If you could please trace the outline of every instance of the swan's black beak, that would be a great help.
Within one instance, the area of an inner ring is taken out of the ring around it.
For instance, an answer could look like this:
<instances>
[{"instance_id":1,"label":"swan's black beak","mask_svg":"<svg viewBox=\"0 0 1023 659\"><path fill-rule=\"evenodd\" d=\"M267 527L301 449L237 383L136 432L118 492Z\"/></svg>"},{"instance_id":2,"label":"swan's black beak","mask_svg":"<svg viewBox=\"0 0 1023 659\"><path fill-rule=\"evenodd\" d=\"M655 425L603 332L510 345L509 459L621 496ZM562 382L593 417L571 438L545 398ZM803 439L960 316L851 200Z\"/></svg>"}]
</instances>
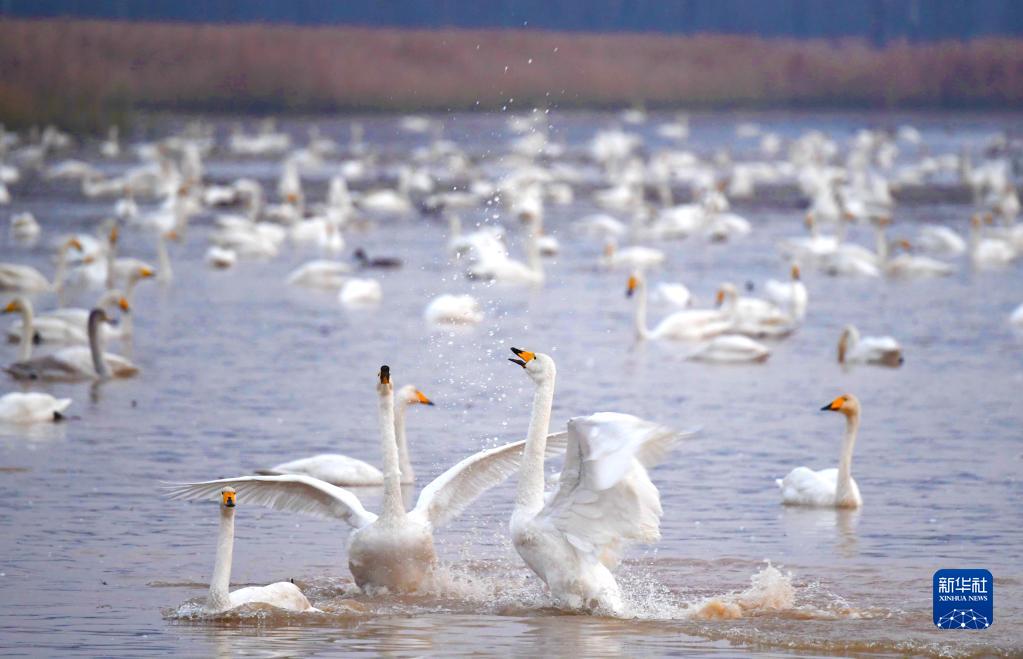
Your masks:
<instances>
[{"instance_id":1,"label":"swan's black beak","mask_svg":"<svg viewBox=\"0 0 1023 659\"><path fill-rule=\"evenodd\" d=\"M233 498L228 498L230 499L227 499L224 505L228 508L232 508L236 506L235 502Z\"/></svg>"},{"instance_id":2,"label":"swan's black beak","mask_svg":"<svg viewBox=\"0 0 1023 659\"><path fill-rule=\"evenodd\" d=\"M389 366L385 365L381 365L379 373L379 380L381 384L390 384L390 371Z\"/></svg>"},{"instance_id":3,"label":"swan's black beak","mask_svg":"<svg viewBox=\"0 0 1023 659\"><path fill-rule=\"evenodd\" d=\"M820 408L820 411L830 411L832 410L831 405L831 403L829 403L824 406Z\"/></svg>"}]
</instances>

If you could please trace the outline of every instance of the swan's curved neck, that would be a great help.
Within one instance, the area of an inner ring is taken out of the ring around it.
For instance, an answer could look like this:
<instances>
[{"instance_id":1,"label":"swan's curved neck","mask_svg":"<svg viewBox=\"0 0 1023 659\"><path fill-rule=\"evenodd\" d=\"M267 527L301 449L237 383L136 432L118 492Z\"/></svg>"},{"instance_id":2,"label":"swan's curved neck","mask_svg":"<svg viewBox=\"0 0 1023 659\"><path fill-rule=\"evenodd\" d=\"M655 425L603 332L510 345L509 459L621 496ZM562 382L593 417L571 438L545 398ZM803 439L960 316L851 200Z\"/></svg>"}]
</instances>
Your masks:
<instances>
[{"instance_id":1,"label":"swan's curved neck","mask_svg":"<svg viewBox=\"0 0 1023 659\"><path fill-rule=\"evenodd\" d=\"M30 302L26 299L21 299L19 306L22 319L22 329L19 350L19 361L26 361L30 359L32 354L34 335L35 331L34 326L34 316L33 309Z\"/></svg>"},{"instance_id":2,"label":"swan's curved neck","mask_svg":"<svg viewBox=\"0 0 1023 659\"><path fill-rule=\"evenodd\" d=\"M530 424L521 465L515 504L516 512L525 512L533 515L543 508L544 478L544 460L555 386L555 377L553 373L550 378L538 384L534 396Z\"/></svg>"},{"instance_id":3,"label":"swan's curved neck","mask_svg":"<svg viewBox=\"0 0 1023 659\"><path fill-rule=\"evenodd\" d=\"M650 337L650 331L647 326L647 298L646 281L642 279L637 282L636 293L638 297L635 310L634 323L637 338L642 339L646 339Z\"/></svg>"},{"instance_id":4,"label":"swan's curved neck","mask_svg":"<svg viewBox=\"0 0 1023 659\"><path fill-rule=\"evenodd\" d=\"M393 390L390 385L382 385L382 390L379 395L379 421L381 437L381 446L384 471L383 475L384 481L383 509L380 516L381 521L395 521L404 517L405 511L400 487L401 479L399 464L399 457L395 435L395 421L393 395Z\"/></svg>"},{"instance_id":5,"label":"swan's curved neck","mask_svg":"<svg viewBox=\"0 0 1023 659\"><path fill-rule=\"evenodd\" d=\"M408 450L406 435L406 414L408 410L408 405L403 401L394 408L394 428L397 445L399 466L401 481L407 483L415 481L415 477Z\"/></svg>"},{"instance_id":6,"label":"swan's curved neck","mask_svg":"<svg viewBox=\"0 0 1023 659\"><path fill-rule=\"evenodd\" d=\"M845 436L843 440L838 470L838 475L836 493L836 502L842 503L850 499L852 494L852 481L851 470L852 456L860 421L858 409L845 416L847 423Z\"/></svg>"},{"instance_id":7,"label":"swan's curved neck","mask_svg":"<svg viewBox=\"0 0 1023 659\"><path fill-rule=\"evenodd\" d=\"M157 241L157 248L159 268L158 277L161 282L168 282L172 280L173 275L165 237L161 234L158 234Z\"/></svg>"},{"instance_id":8,"label":"swan's curved neck","mask_svg":"<svg viewBox=\"0 0 1023 659\"><path fill-rule=\"evenodd\" d=\"M217 546L216 560L212 577L206 606L207 610L214 612L227 610L231 608L229 592L233 553L234 529L234 508L221 507L221 515Z\"/></svg>"},{"instance_id":9,"label":"swan's curved neck","mask_svg":"<svg viewBox=\"0 0 1023 659\"><path fill-rule=\"evenodd\" d=\"M95 313L91 313L88 320L88 336L92 361L97 375L100 378L105 379L110 377L110 372L104 354L100 333L100 326L101 320L99 314Z\"/></svg>"}]
</instances>

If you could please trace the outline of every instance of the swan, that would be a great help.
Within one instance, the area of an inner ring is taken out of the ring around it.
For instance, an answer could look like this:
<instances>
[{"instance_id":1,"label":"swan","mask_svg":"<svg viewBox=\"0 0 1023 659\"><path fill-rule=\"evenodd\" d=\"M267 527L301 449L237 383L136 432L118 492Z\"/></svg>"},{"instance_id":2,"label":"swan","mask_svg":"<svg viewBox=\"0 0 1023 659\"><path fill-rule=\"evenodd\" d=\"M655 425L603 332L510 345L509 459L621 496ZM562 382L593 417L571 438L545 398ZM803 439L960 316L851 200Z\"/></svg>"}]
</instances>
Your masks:
<instances>
[{"instance_id":1,"label":"swan","mask_svg":"<svg viewBox=\"0 0 1023 659\"><path fill-rule=\"evenodd\" d=\"M609 240L605 243L603 255L601 259L601 265L606 268L613 269L618 268L645 269L662 265L666 257L662 250L643 246L635 246L619 249L614 241Z\"/></svg>"},{"instance_id":2,"label":"swan","mask_svg":"<svg viewBox=\"0 0 1023 659\"><path fill-rule=\"evenodd\" d=\"M353 528L349 545L349 567L358 587L370 591L385 589L394 592L415 591L425 587L436 561L432 532L458 515L485 491L505 480L522 460L524 440L473 454L445 471L422 490L414 508L407 512L402 501L398 453L394 433L393 395L389 367L382 366L378 375L379 419L384 468L383 510L379 516L366 510L353 492L304 475L250 476L171 486L167 493L171 499L209 499L228 485L256 503L281 510L343 520ZM562 433L548 438L548 451L552 456L563 450L566 436Z\"/></svg>"},{"instance_id":3,"label":"swan","mask_svg":"<svg viewBox=\"0 0 1023 659\"><path fill-rule=\"evenodd\" d=\"M58 399L48 394L33 392L24 393L20 392L13 392L0 397L0 422L20 424L59 421L65 418L63 413L73 401L69 398Z\"/></svg>"},{"instance_id":4,"label":"swan","mask_svg":"<svg viewBox=\"0 0 1023 659\"><path fill-rule=\"evenodd\" d=\"M781 491L782 502L787 505L796 505L843 508L858 508L862 506L862 499L857 485L851 474L852 455L860 420L860 404L857 398L849 393L838 397L820 409L824 411L837 411L846 416L846 431L842 445L839 467L817 471L804 467L796 467L783 479L775 479Z\"/></svg>"},{"instance_id":5,"label":"swan","mask_svg":"<svg viewBox=\"0 0 1023 659\"><path fill-rule=\"evenodd\" d=\"M780 337L788 335L796 329L796 321L771 301L758 298L738 295L738 291L732 283L725 283L720 286L716 296L716 301L721 311L732 323L730 331L754 337Z\"/></svg>"},{"instance_id":6,"label":"swan","mask_svg":"<svg viewBox=\"0 0 1023 659\"><path fill-rule=\"evenodd\" d=\"M971 260L975 267L982 268L1002 267L1008 264L1017 256L1013 247L1008 241L995 238L987 238L981 236L982 219L979 215L975 215L971 218L969 248Z\"/></svg>"},{"instance_id":7,"label":"swan","mask_svg":"<svg viewBox=\"0 0 1023 659\"><path fill-rule=\"evenodd\" d=\"M229 593L230 580L233 558L235 512L237 497L235 490L226 486L221 492L220 520L215 564L204 612L208 614L219 614L249 604L265 604L295 612L319 612L320 610L313 607L297 585L291 582L279 582L264 586L245 587Z\"/></svg>"},{"instance_id":8,"label":"swan","mask_svg":"<svg viewBox=\"0 0 1023 659\"><path fill-rule=\"evenodd\" d=\"M21 312L22 318L9 326L7 332L8 342L24 342L27 338L31 343L60 344L88 344L87 326L89 310L81 308L59 308L36 316L30 301L21 296L12 301L3 309L3 313ZM124 313L129 313L131 308L127 299L120 291L112 290L104 293L96 304L97 308L106 309L114 304ZM121 326L103 325L103 335L104 339L113 339L122 338L123 334ZM24 355L21 360L29 358Z\"/></svg>"},{"instance_id":9,"label":"swan","mask_svg":"<svg viewBox=\"0 0 1023 659\"><path fill-rule=\"evenodd\" d=\"M647 328L646 321L647 299L647 286L645 278L641 271L636 271L628 280L626 296L631 298L638 291L635 315L635 328L638 339L696 340L705 340L724 333L731 328L732 322L722 311L697 309L677 311L664 318L653 330Z\"/></svg>"},{"instance_id":10,"label":"swan","mask_svg":"<svg viewBox=\"0 0 1023 659\"><path fill-rule=\"evenodd\" d=\"M689 306L692 300L692 296L690 290L683 283L667 283L663 282L659 283L655 291L655 299L660 299L675 307L681 308L685 308Z\"/></svg>"},{"instance_id":11,"label":"swan","mask_svg":"<svg viewBox=\"0 0 1023 659\"><path fill-rule=\"evenodd\" d=\"M884 265L885 273L893 277L931 277L948 276L956 272L955 266L930 257L914 255L910 251L913 247L906 239L895 243L906 252L890 259Z\"/></svg>"},{"instance_id":12,"label":"swan","mask_svg":"<svg viewBox=\"0 0 1023 659\"><path fill-rule=\"evenodd\" d=\"M456 256L467 255L477 261L505 257L509 256L504 241L504 231L502 227L488 226L483 226L468 234L463 234L460 217L452 215L448 218L450 237L447 245L449 253Z\"/></svg>"},{"instance_id":13,"label":"swan","mask_svg":"<svg viewBox=\"0 0 1023 659\"><path fill-rule=\"evenodd\" d=\"M227 269L233 267L237 261L237 254L233 249L220 247L216 245L211 245L207 250L205 256L205 261L210 267L218 269Z\"/></svg>"},{"instance_id":14,"label":"swan","mask_svg":"<svg viewBox=\"0 0 1023 659\"><path fill-rule=\"evenodd\" d=\"M708 218L704 232L706 238L714 242L722 242L747 235L752 231L752 224L744 218L734 213L713 213Z\"/></svg>"},{"instance_id":15,"label":"swan","mask_svg":"<svg viewBox=\"0 0 1023 659\"><path fill-rule=\"evenodd\" d=\"M433 324L462 325L470 325L477 324L482 321L484 316L479 303L475 298L469 295L459 295L443 294L433 299L427 306L424 312L424 316L427 322Z\"/></svg>"},{"instance_id":16,"label":"swan","mask_svg":"<svg viewBox=\"0 0 1023 659\"><path fill-rule=\"evenodd\" d=\"M659 524L662 511L658 489L652 484L643 463L656 461L650 454L663 455L679 437L674 431L627 414L604 412L572 419L568 422L566 460L555 491L544 499L544 459L555 385L556 365L548 355L511 348L515 358L509 360L523 368L536 386L524 455L519 470L519 480L509 527L514 547L528 567L543 580L560 606L570 609L622 613L623 605L620 589L611 571L618 565L625 542L654 542L660 538Z\"/></svg>"},{"instance_id":17,"label":"swan","mask_svg":"<svg viewBox=\"0 0 1023 659\"><path fill-rule=\"evenodd\" d=\"M345 282L339 293L338 299L344 305L350 307L377 304L382 298L382 291L380 283L376 280L372 279L351 278Z\"/></svg>"},{"instance_id":18,"label":"swan","mask_svg":"<svg viewBox=\"0 0 1023 659\"><path fill-rule=\"evenodd\" d=\"M347 264L336 261L321 259L309 261L295 269L288 275L286 282L291 285L321 288L341 288L347 279L351 269Z\"/></svg>"},{"instance_id":19,"label":"swan","mask_svg":"<svg viewBox=\"0 0 1023 659\"><path fill-rule=\"evenodd\" d=\"M966 241L954 231L947 227L939 225L925 225L919 230L917 241L925 250L931 253L946 256L955 256L965 253L967 248Z\"/></svg>"},{"instance_id":20,"label":"swan","mask_svg":"<svg viewBox=\"0 0 1023 659\"><path fill-rule=\"evenodd\" d=\"M383 484L384 476L380 470L366 462L341 454L321 454L314 456L283 463L269 469L257 470L258 475L275 475L296 474L305 475L337 486L378 486ZM415 482L415 475L408 452L405 421L408 408L418 404L431 406L435 404L413 385L405 385L396 392L397 405L394 411L394 427L398 450L398 460L402 484L411 484Z\"/></svg>"},{"instance_id":21,"label":"swan","mask_svg":"<svg viewBox=\"0 0 1023 659\"><path fill-rule=\"evenodd\" d=\"M1010 322L1015 325L1023 327L1023 303L1010 315Z\"/></svg>"},{"instance_id":22,"label":"swan","mask_svg":"<svg viewBox=\"0 0 1023 659\"><path fill-rule=\"evenodd\" d=\"M820 235L815 214L809 211L805 216L804 223L811 235L807 237L795 237L782 240L778 246L783 255L793 259L812 261L822 259L834 254L838 250L840 243L838 237Z\"/></svg>"},{"instance_id":23,"label":"swan","mask_svg":"<svg viewBox=\"0 0 1023 659\"><path fill-rule=\"evenodd\" d=\"M843 330L838 343L838 360L839 364L864 363L896 367L900 366L904 361L901 347L895 339L889 336L877 337L861 337L857 329L852 325L848 325Z\"/></svg>"},{"instance_id":24,"label":"swan","mask_svg":"<svg viewBox=\"0 0 1023 659\"><path fill-rule=\"evenodd\" d=\"M70 238L58 247L57 266L52 284L43 274L33 267L14 263L0 263L0 291L40 292L49 290L56 291L58 295L62 294L67 262L67 251L71 248L81 251L82 247L81 243L75 238Z\"/></svg>"},{"instance_id":25,"label":"swan","mask_svg":"<svg viewBox=\"0 0 1023 659\"><path fill-rule=\"evenodd\" d=\"M797 264L793 264L790 271L791 277L791 282L782 282L772 279L767 281L765 285L765 295L780 308L787 311L791 317L798 321L802 321L805 317L808 304L808 293L806 287L801 280L801 270Z\"/></svg>"},{"instance_id":26,"label":"swan","mask_svg":"<svg viewBox=\"0 0 1023 659\"><path fill-rule=\"evenodd\" d=\"M470 279L483 279L494 280L501 283L516 285L542 285L545 279L537 233L543 230L538 225L538 217L530 217L524 220L527 226L527 263L522 263L498 252L493 252L488 256L479 260L468 268L467 275Z\"/></svg>"},{"instance_id":27,"label":"swan","mask_svg":"<svg viewBox=\"0 0 1023 659\"><path fill-rule=\"evenodd\" d=\"M30 242L34 241L39 237L41 230L39 223L31 213L27 212L23 212L11 216L9 221L10 225L10 233L13 238L21 242Z\"/></svg>"},{"instance_id":28,"label":"swan","mask_svg":"<svg viewBox=\"0 0 1023 659\"><path fill-rule=\"evenodd\" d=\"M56 380L69 381L131 377L137 374L139 370L129 359L102 351L99 323L111 322L103 309L92 309L88 319L89 346L75 346L64 348L48 355L15 362L5 369L13 378L21 380Z\"/></svg>"},{"instance_id":29,"label":"swan","mask_svg":"<svg viewBox=\"0 0 1023 659\"><path fill-rule=\"evenodd\" d=\"M714 338L691 353L687 358L691 360L722 363L753 362L764 362L770 357L770 349L749 337L738 334L725 334Z\"/></svg>"}]
</instances>

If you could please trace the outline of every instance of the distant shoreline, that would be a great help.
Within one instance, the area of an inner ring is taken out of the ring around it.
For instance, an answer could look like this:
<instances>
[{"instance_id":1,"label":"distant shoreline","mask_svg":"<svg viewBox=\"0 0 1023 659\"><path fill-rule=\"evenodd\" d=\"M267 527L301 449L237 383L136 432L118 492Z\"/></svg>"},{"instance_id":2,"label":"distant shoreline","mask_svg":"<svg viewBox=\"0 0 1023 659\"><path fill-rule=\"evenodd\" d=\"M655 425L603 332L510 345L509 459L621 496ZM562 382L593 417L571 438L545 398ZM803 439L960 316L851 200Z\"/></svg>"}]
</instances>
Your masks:
<instances>
[{"instance_id":1,"label":"distant shoreline","mask_svg":"<svg viewBox=\"0 0 1023 659\"><path fill-rule=\"evenodd\" d=\"M408 29L118 22L58 19L32 20L0 19L0 121L13 128L52 122L76 131L96 131L112 123L127 123L139 111L300 114L527 109L546 106L567 109L672 108L694 110L990 110L1012 112L1023 108L1023 40L997 38L912 44L902 41L877 50L861 40L793 40L721 35L596 34L514 30Z\"/></svg>"}]
</instances>

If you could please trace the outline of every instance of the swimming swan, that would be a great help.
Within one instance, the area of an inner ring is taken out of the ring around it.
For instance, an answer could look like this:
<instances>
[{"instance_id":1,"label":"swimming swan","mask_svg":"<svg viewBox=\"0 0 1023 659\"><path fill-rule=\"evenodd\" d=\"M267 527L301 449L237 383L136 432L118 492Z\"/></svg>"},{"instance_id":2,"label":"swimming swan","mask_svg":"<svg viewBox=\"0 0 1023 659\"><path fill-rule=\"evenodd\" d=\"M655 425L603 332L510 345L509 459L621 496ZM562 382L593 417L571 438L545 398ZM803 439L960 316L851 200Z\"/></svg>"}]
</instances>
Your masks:
<instances>
[{"instance_id":1,"label":"swimming swan","mask_svg":"<svg viewBox=\"0 0 1023 659\"><path fill-rule=\"evenodd\" d=\"M32 343L57 344L88 344L87 325L89 310L75 307L62 307L36 316L29 300L19 297L12 301L3 309L3 313L20 312L22 317L10 325L7 331L8 342L21 342L24 350L25 341ZM127 298L120 291L112 290L104 293L96 304L97 308L106 309L116 304L123 313L131 312ZM105 339L122 338L122 326L103 325L103 335ZM19 360L29 359L28 355L22 355Z\"/></svg>"},{"instance_id":2,"label":"swimming swan","mask_svg":"<svg viewBox=\"0 0 1023 659\"><path fill-rule=\"evenodd\" d=\"M775 479L781 491L783 504L823 507L856 508L863 506L858 486L851 476L852 455L860 420L860 403L854 395L846 394L835 399L820 409L824 411L837 411L846 416L846 431L842 446L839 467L817 471L804 467L796 467L783 479Z\"/></svg>"},{"instance_id":3,"label":"swimming swan","mask_svg":"<svg viewBox=\"0 0 1023 659\"><path fill-rule=\"evenodd\" d=\"M269 469L257 470L256 474L265 475L301 474L339 486L378 486L384 483L383 473L374 466L364 461L341 454L321 454L280 464ZM406 385L396 392L397 404L394 411L394 425L398 451L399 467L402 484L410 484L415 482L415 476L411 463L407 446L405 421L408 408L417 404L433 406L435 404L413 385Z\"/></svg>"},{"instance_id":4,"label":"swimming swan","mask_svg":"<svg viewBox=\"0 0 1023 659\"><path fill-rule=\"evenodd\" d=\"M875 337L861 337L856 327L848 324L843 330L838 343L838 362L844 365L854 363L863 363L897 367L903 363L902 349L898 342L891 336Z\"/></svg>"},{"instance_id":5,"label":"swimming swan","mask_svg":"<svg viewBox=\"0 0 1023 659\"><path fill-rule=\"evenodd\" d=\"M279 582L264 586L247 587L229 592L233 555L236 496L235 490L226 486L221 492L220 521L217 546L216 560L207 600L204 611L209 614L222 613L247 604L266 604L286 610L298 612L320 612L308 600L298 587L292 582Z\"/></svg>"},{"instance_id":6,"label":"swimming swan","mask_svg":"<svg viewBox=\"0 0 1023 659\"><path fill-rule=\"evenodd\" d=\"M0 422L8 423L25 424L44 422L59 421L64 418L63 412L70 406L72 400L68 398L58 399L48 394L35 392L13 392L0 397Z\"/></svg>"},{"instance_id":7,"label":"swimming swan","mask_svg":"<svg viewBox=\"0 0 1023 659\"><path fill-rule=\"evenodd\" d=\"M638 290L638 297L635 314L635 328L638 339L707 340L728 331L732 326L732 322L725 314L718 310L691 309L674 312L665 318L652 330L646 326L647 287L644 275L641 271L636 271L628 280L626 296L631 298Z\"/></svg>"},{"instance_id":8,"label":"swimming swan","mask_svg":"<svg viewBox=\"0 0 1023 659\"><path fill-rule=\"evenodd\" d=\"M555 385L556 369L554 361L547 355L511 348L516 357L510 360L523 368L536 385L524 457L519 472L519 481L510 526L513 544L528 567L542 579L559 605L571 609L620 613L623 608L621 592L611 570L618 565L625 542L654 542L660 538L659 523L662 512L658 490L651 482L643 462L655 462L679 437L674 431L627 414L604 412L569 420L566 458L556 491L546 500L544 494L544 458Z\"/></svg>"},{"instance_id":9,"label":"swimming swan","mask_svg":"<svg viewBox=\"0 0 1023 659\"><path fill-rule=\"evenodd\" d=\"M520 441L471 455L444 472L422 490L415 507L407 513L402 502L398 455L394 433L393 394L388 366L382 366L379 375L379 416L385 480L382 512L379 516L366 510L353 492L304 475L248 476L172 486L168 495L173 499L209 499L228 485L255 503L277 509L343 520L353 528L349 546L349 567L357 585L364 589L386 588L391 591L414 591L423 587L436 562L433 540L433 531L459 514L486 490L504 481L521 463L525 441ZM563 433L548 438L548 449L553 454L563 449L566 438Z\"/></svg>"}]
</instances>

